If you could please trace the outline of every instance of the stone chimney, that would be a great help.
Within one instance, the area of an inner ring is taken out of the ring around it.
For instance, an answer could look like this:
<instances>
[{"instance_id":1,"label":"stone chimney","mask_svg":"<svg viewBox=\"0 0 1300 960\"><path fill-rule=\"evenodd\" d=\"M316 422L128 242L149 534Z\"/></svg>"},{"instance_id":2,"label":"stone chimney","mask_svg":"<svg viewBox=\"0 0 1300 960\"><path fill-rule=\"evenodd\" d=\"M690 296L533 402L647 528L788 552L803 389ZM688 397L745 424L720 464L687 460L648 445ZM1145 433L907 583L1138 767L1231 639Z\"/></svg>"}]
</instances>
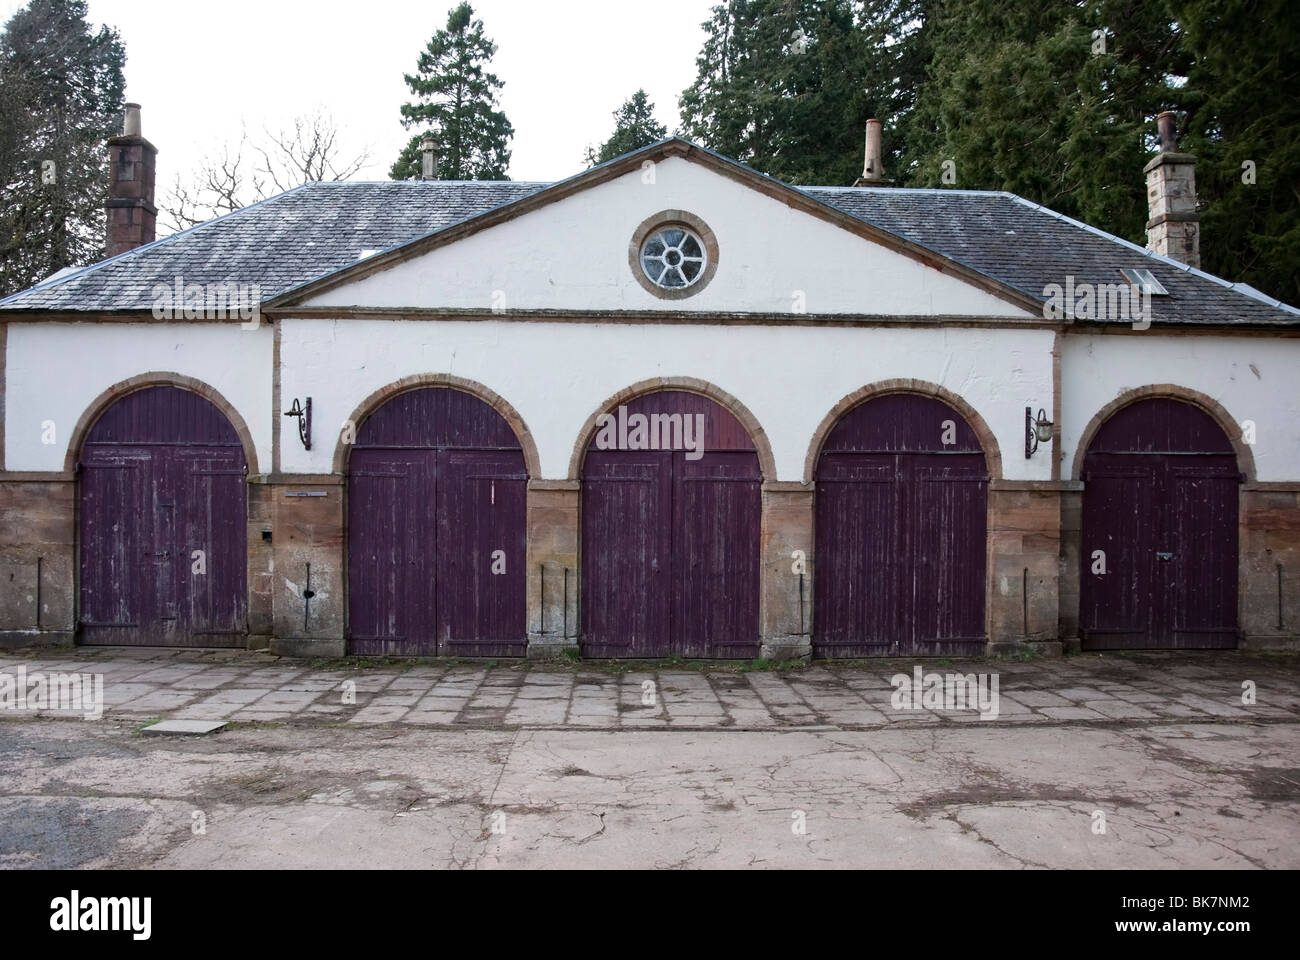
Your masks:
<instances>
[{"instance_id":1,"label":"stone chimney","mask_svg":"<svg viewBox=\"0 0 1300 960\"><path fill-rule=\"evenodd\" d=\"M157 149L141 136L141 105L127 102L122 135L108 139L110 180L107 204L106 255L112 257L154 241L156 235L155 176Z\"/></svg>"},{"instance_id":2,"label":"stone chimney","mask_svg":"<svg viewBox=\"0 0 1300 960\"><path fill-rule=\"evenodd\" d=\"M1195 186L1195 156L1178 152L1174 113L1166 111L1157 116L1161 152L1144 167L1150 216L1146 226L1149 250L1199 268L1199 218Z\"/></svg>"},{"instance_id":3,"label":"stone chimney","mask_svg":"<svg viewBox=\"0 0 1300 960\"><path fill-rule=\"evenodd\" d=\"M881 128L881 120L872 118L866 122L865 148L865 158L862 176L854 182L854 187L884 186L888 183L884 178Z\"/></svg>"},{"instance_id":4,"label":"stone chimney","mask_svg":"<svg viewBox=\"0 0 1300 960\"><path fill-rule=\"evenodd\" d=\"M431 136L426 136L421 142L420 146L422 158L422 179L427 181L436 180L438 173L438 152L435 142Z\"/></svg>"}]
</instances>

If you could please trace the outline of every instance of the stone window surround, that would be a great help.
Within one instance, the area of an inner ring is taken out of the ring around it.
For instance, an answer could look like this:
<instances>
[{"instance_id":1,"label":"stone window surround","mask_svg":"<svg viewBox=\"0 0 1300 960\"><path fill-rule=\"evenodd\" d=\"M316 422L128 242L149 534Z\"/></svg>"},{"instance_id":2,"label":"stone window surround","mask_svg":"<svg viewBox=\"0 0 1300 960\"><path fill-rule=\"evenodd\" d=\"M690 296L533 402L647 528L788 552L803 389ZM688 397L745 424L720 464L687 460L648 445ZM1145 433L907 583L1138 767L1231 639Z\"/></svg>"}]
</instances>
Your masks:
<instances>
[{"instance_id":1,"label":"stone window surround","mask_svg":"<svg viewBox=\"0 0 1300 960\"><path fill-rule=\"evenodd\" d=\"M719 247L715 234L703 220L687 211L676 209L668 209L655 214L643 221L637 228L629 244L629 264L633 275L644 289L659 299L670 300L681 300L695 295L708 286L717 270L719 258ZM642 247L650 236L662 229L678 225L694 233L704 245L707 261L702 275L691 285L681 288L664 288L653 283L645 273L640 262Z\"/></svg>"}]
</instances>

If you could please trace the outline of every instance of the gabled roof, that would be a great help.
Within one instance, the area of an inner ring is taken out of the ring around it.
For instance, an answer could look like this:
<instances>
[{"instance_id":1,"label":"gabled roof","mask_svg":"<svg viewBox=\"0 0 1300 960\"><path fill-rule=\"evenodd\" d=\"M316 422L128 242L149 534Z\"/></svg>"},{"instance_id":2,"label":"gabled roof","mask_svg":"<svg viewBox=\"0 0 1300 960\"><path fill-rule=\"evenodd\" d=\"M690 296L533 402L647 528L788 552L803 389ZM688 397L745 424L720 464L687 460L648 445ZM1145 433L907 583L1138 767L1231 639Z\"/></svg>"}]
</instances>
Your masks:
<instances>
[{"instance_id":1,"label":"gabled roof","mask_svg":"<svg viewBox=\"0 0 1300 960\"><path fill-rule=\"evenodd\" d=\"M134 313L151 311L153 287L183 277L186 283L257 283L267 307L279 307L370 272L639 168L646 160L681 155L776 197L1024 305L1042 303L1046 287L1073 275L1075 283L1110 284L1124 282L1119 270L1138 267L1150 270L1170 294L1152 299L1153 323L1251 326L1300 325L1300 312L1243 285L1231 284L1005 192L902 188L791 187L717 154L673 137L556 184L454 181L310 184L100 263L50 280L0 302L0 312Z\"/></svg>"}]
</instances>

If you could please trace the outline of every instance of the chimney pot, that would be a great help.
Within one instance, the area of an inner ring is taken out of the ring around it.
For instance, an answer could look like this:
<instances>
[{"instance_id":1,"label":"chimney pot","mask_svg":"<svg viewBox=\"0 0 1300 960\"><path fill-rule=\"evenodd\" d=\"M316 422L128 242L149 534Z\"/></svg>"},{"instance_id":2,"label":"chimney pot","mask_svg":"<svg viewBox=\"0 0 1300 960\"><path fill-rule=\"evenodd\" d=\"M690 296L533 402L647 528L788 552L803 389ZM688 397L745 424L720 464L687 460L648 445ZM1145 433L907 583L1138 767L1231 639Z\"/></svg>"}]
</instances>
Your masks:
<instances>
[{"instance_id":1,"label":"chimney pot","mask_svg":"<svg viewBox=\"0 0 1300 960\"><path fill-rule=\"evenodd\" d=\"M1170 111L1164 111L1158 115L1157 119L1160 148L1162 152L1177 152L1177 138L1175 122L1176 118L1174 113Z\"/></svg>"},{"instance_id":2,"label":"chimney pot","mask_svg":"<svg viewBox=\"0 0 1300 960\"><path fill-rule=\"evenodd\" d=\"M438 152L436 144L431 136L425 136L420 145L422 157L422 180L437 180L437 168Z\"/></svg>"},{"instance_id":3,"label":"chimney pot","mask_svg":"<svg viewBox=\"0 0 1300 960\"><path fill-rule=\"evenodd\" d=\"M142 137L141 116L141 106L136 103L125 103L124 108L124 115L123 136L130 137Z\"/></svg>"},{"instance_id":4,"label":"chimney pot","mask_svg":"<svg viewBox=\"0 0 1300 960\"><path fill-rule=\"evenodd\" d=\"M864 166L862 176L854 183L856 187L886 185L883 166L882 133L882 124L879 119L871 118L866 123Z\"/></svg>"}]
</instances>

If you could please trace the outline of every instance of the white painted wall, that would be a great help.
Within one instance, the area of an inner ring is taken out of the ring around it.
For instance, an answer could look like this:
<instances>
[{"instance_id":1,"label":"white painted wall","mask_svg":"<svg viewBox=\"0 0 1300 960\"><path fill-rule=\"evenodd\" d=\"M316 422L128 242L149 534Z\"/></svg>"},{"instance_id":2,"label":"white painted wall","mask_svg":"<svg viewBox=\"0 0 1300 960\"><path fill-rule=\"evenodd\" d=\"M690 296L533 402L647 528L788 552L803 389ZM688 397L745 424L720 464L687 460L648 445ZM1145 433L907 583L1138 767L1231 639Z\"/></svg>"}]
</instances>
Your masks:
<instances>
[{"instance_id":1,"label":"white painted wall","mask_svg":"<svg viewBox=\"0 0 1300 960\"><path fill-rule=\"evenodd\" d=\"M790 313L801 293L808 314L838 314L1030 317L1023 309L825 221L793 209L753 189L680 157L658 163L652 184L638 170L356 282L326 292L306 302L312 306L434 307L490 310L498 302L503 309L628 310ZM700 293L682 300L664 300L651 294L635 279L628 257L628 245L639 225L655 213L680 208L702 218L716 236L720 251L717 274Z\"/></svg>"},{"instance_id":2,"label":"white painted wall","mask_svg":"<svg viewBox=\"0 0 1300 960\"><path fill-rule=\"evenodd\" d=\"M261 471L271 471L271 419L273 332L268 324L254 330L244 330L237 324L130 324L115 323L11 323L8 328L5 409L6 468L11 471L62 471L74 427L91 403L112 385L145 373L159 371L178 373L208 383L241 413L253 437ZM55 444L42 443L43 422L55 422Z\"/></svg>"},{"instance_id":3,"label":"white painted wall","mask_svg":"<svg viewBox=\"0 0 1300 960\"><path fill-rule=\"evenodd\" d=\"M420 374L451 374L484 384L508 401L523 418L538 444L544 479L564 479L579 431L612 395L635 383L657 377L696 377L713 383L747 406L767 432L781 480L801 481L809 444L820 421L842 398L873 382L908 377L936 383L962 397L978 411L998 439L1008 479L1050 479L1050 457L1023 458L1024 406L1051 408L1053 333L1034 329L798 327L549 323L500 320L468 321L303 320L282 320L282 397L313 397L313 451L304 451L289 430L283 433L282 467L285 472L329 473L342 424L369 395L403 377Z\"/></svg>"},{"instance_id":4,"label":"white painted wall","mask_svg":"<svg viewBox=\"0 0 1300 960\"><path fill-rule=\"evenodd\" d=\"M1050 455L1023 459L1023 408L1051 408L1051 331L1033 329L800 327L444 321L284 320L282 329L282 387L286 406L293 397L314 397L314 450L302 451L292 429L284 431L283 467L286 472L329 473L339 427L369 395L405 376L445 372L483 383L515 406L538 443L545 479L563 478L581 426L611 396L633 383L656 377L694 377L714 383L743 402L767 431L781 480L800 480L811 436L826 413L846 395L877 381L910 377L939 384L970 402L997 436L1007 479L1049 479ZM210 324L12 324L8 328L6 384L6 464L10 471L61 471L72 429L93 400L112 385L149 371L173 371L208 383L238 409L252 432L263 472L271 466L272 333L268 326L255 331ZM1253 451L1260 481L1293 481L1300 477L1300 339L1153 335L1150 331L1130 336L1066 335L1062 359L1062 472L1068 477L1083 429L1103 406L1132 389L1154 383L1174 383L1214 397L1237 422L1255 420L1258 439ZM56 443L42 444L42 424L49 419L56 424Z\"/></svg>"},{"instance_id":5,"label":"white painted wall","mask_svg":"<svg viewBox=\"0 0 1300 960\"><path fill-rule=\"evenodd\" d=\"M1103 406L1133 389L1152 384L1173 383L1202 393L1219 402L1238 423L1255 420L1257 441L1253 447L1258 481L1295 481L1300 474L1300 339L1254 337L1160 336L1148 331L1129 335L1068 335L1063 346L1062 379L1063 414L1062 419L1063 476L1070 472L1085 427Z\"/></svg>"}]
</instances>

